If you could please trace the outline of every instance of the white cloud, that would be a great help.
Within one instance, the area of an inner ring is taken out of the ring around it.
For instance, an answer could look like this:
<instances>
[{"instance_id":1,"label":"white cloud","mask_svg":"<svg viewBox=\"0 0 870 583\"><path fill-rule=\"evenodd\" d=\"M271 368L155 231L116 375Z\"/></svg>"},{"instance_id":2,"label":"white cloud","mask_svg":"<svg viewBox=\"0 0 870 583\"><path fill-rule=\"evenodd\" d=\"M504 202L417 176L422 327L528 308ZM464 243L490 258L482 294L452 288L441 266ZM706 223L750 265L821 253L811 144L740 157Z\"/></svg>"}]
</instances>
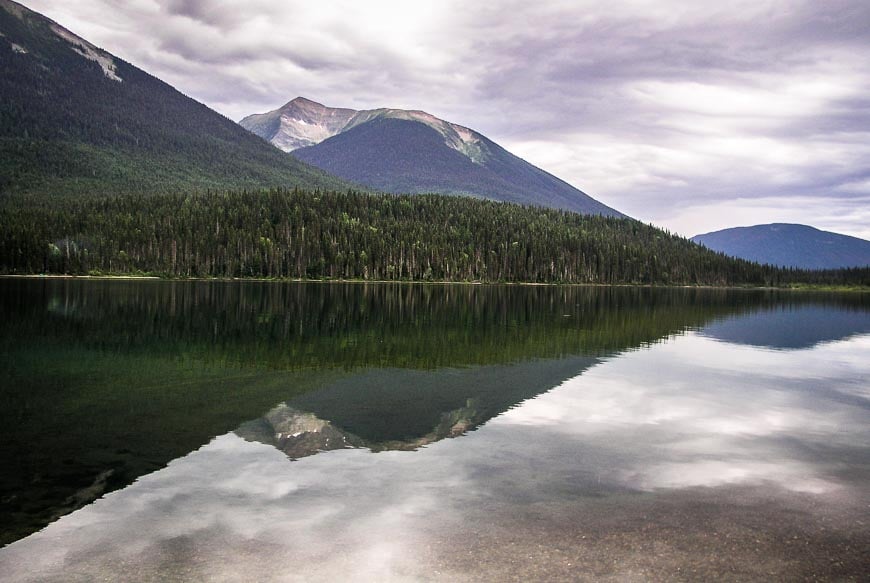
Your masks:
<instances>
[{"instance_id":1,"label":"white cloud","mask_svg":"<svg viewBox=\"0 0 870 583\"><path fill-rule=\"evenodd\" d=\"M692 520L698 487L722 488L707 494L721 504L745 505L758 495L774 520L794 510L794 499L829 516L866 505L860 468L870 435L867 406L870 338L867 334L798 350L768 350L720 342L692 332L648 348L617 355L510 410L463 437L439 441L417 451L369 452L363 449L326 451L291 463L280 450L228 434L113 493L0 550L0 569L11 581L83 579L117 579L119 567L147 579L176 574L195 580L342 580L350 572L359 580L416 580L428 578L456 555L436 555L461 533L474 542L505 519L514 527L528 525L537 545L541 515L571 516L573 520L553 521L554 540L572 541L569 525L580 519L604 540L618 531L618 545L599 550L609 560L632 539L611 520L617 505L628 519L645 525L663 500ZM493 565L475 561L475 574L486 576ZM446 581L464 578L455 573L441 573ZM635 535L648 540L650 530L640 529Z\"/></svg>"},{"instance_id":2,"label":"white cloud","mask_svg":"<svg viewBox=\"0 0 870 583\"><path fill-rule=\"evenodd\" d=\"M420 109L475 129L607 203L634 216L693 234L710 228L738 225L747 212L742 199L783 200L781 216L765 212L766 220L805 223L867 237L866 203L854 196L870 176L870 74L865 65L870 54L870 38L865 34L870 6L858 0L819 4L803 0L752 1L717 5L677 1L604 1L528 3L512 0L470 6L454 1L312 2L257 0L240 7L226 2L195 0L74 1L24 0L81 35L154 74L234 119L275 108L299 94L330 105L363 108L386 106ZM820 224L816 210L787 206L793 198L830 199L838 213Z\"/></svg>"},{"instance_id":3,"label":"white cloud","mask_svg":"<svg viewBox=\"0 0 870 583\"><path fill-rule=\"evenodd\" d=\"M870 240L870 197L848 198L813 196L798 197L786 196L766 196L758 198L747 196L733 199L707 202L702 200L679 208L672 212L662 211L653 214L653 221L685 236L692 236L734 226L749 226L776 222L791 223L809 223L818 228L855 236Z\"/></svg>"}]
</instances>

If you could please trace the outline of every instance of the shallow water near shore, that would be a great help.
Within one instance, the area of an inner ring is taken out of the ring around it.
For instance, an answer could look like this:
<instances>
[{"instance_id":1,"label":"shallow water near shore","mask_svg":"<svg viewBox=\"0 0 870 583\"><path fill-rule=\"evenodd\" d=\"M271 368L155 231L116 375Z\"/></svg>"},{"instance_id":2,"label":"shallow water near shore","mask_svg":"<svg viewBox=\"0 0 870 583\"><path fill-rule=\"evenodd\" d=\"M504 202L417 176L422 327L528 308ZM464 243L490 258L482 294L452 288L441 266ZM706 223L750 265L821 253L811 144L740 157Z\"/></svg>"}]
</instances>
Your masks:
<instances>
[{"instance_id":1,"label":"shallow water near shore","mask_svg":"<svg viewBox=\"0 0 870 583\"><path fill-rule=\"evenodd\" d=\"M422 580L615 579L860 580L870 568L870 295L724 290L132 281L0 280L2 437L0 574L8 581L173 580Z\"/></svg>"}]
</instances>

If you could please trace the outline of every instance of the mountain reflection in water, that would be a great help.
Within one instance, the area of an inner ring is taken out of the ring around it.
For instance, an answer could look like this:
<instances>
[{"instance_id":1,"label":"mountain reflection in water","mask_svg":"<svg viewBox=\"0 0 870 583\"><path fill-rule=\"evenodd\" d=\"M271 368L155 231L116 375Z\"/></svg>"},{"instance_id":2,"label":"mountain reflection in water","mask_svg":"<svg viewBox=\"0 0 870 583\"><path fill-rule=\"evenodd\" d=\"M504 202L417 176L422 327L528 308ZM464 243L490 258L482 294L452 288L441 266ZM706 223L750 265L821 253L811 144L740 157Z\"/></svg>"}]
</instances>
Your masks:
<instances>
[{"instance_id":1,"label":"mountain reflection in water","mask_svg":"<svg viewBox=\"0 0 870 583\"><path fill-rule=\"evenodd\" d=\"M341 379L322 388L308 392L276 407L259 419L242 424L235 433L245 439L275 445L293 459L332 449L363 447L375 452L387 450L413 450L445 438L456 437L476 428L495 416L585 370L600 360L581 357L568 357L558 360L538 360L520 364L423 371L392 369L373 370Z\"/></svg>"},{"instance_id":2,"label":"mountain reflection in water","mask_svg":"<svg viewBox=\"0 0 870 583\"><path fill-rule=\"evenodd\" d=\"M574 363L577 373L495 415L458 439L433 440L413 453L358 435L386 436L374 420L368 430L360 417L325 416L330 406L352 396L353 374L284 402L255 423L264 442L278 434L354 435L346 444L361 448L316 452L304 447L286 452L267 445L228 433L129 486L59 520L45 530L0 550L0 567L11 581L116 578L120 564L143 580L179 577L196 579L319 580L352 577L363 580L552 578L780 579L857 579L865 573L870 469L870 334L851 335L798 350L771 350L711 339L702 331L683 334L641 349ZM470 392L489 366L448 370L414 371L391 369L361 372L359 387L404 386L415 375L441 381L465 373ZM560 358L492 367L505 381L538 367L558 378ZM373 419L392 413L400 401L387 389L366 413ZM426 437L406 429L392 436ZM299 409L304 400L320 413Z\"/></svg>"},{"instance_id":3,"label":"mountain reflection in water","mask_svg":"<svg viewBox=\"0 0 870 583\"><path fill-rule=\"evenodd\" d=\"M732 343L779 349L793 349L810 348L823 342L831 342L844 339L855 335L870 333L870 311L860 306L842 306L838 310L824 304L814 303L793 303L758 308L751 311L751 317L746 314L733 315L704 327L701 332L705 336Z\"/></svg>"},{"instance_id":4,"label":"mountain reflection in water","mask_svg":"<svg viewBox=\"0 0 870 583\"><path fill-rule=\"evenodd\" d=\"M213 579L304 580L328 578L399 579L610 578L738 578L853 577L866 568L870 401L866 296L775 294L767 292L455 286L371 286L133 282L0 282L0 307L10 323L3 330L4 396L9 404L2 453L16 471L3 474L5 535L13 541L53 520L46 529L0 549L0 570L9 581L117 579L119 564L142 579ZM790 313L807 333L797 349L741 342L771 314ZM818 334L799 320L820 310L838 322L837 333Z\"/></svg>"},{"instance_id":5,"label":"mountain reflection in water","mask_svg":"<svg viewBox=\"0 0 870 583\"><path fill-rule=\"evenodd\" d=\"M597 357L643 346L734 312L771 301L769 296L721 291L556 287L293 284L253 282L200 282L37 280L4 279L0 281L0 394L0 460L6 469L0 477L0 543L12 542L109 491L121 488L282 403L333 384L340 378L384 368L411 371L501 365L574 356ZM361 436L371 442L416 439L432 431L445 413L465 406L474 396L431 387L393 405L415 411L391 416L387 434ZM502 400L486 399L478 423L547 387L517 387L507 381ZM365 388L375 398L377 386ZM364 429L345 428L354 435Z\"/></svg>"}]
</instances>

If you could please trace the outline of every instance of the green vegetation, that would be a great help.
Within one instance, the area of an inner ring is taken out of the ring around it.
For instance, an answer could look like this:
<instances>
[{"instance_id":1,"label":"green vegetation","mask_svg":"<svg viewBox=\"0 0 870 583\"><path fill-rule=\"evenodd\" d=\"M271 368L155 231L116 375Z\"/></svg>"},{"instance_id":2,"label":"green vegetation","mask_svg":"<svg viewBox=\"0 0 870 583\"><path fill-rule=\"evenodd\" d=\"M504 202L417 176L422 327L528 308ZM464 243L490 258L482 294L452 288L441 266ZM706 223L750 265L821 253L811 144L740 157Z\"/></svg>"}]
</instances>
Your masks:
<instances>
[{"instance_id":1,"label":"green vegetation","mask_svg":"<svg viewBox=\"0 0 870 583\"><path fill-rule=\"evenodd\" d=\"M870 282L870 268L818 271L773 268L727 257L638 221L586 215L467 198L432 195L400 196L275 189L269 191L113 197L62 198L11 196L0 202L0 271L12 274L154 274L166 277L228 277L620 284L785 286L795 284L867 286Z\"/></svg>"},{"instance_id":2,"label":"green vegetation","mask_svg":"<svg viewBox=\"0 0 870 583\"><path fill-rule=\"evenodd\" d=\"M771 292L632 288L298 284L257 282L101 281L0 279L0 450L0 544L19 538L108 491L122 487L281 403L335 383L338 379L371 369L427 371L442 367L493 366L578 355L603 356L644 345L777 298ZM494 415L552 385L520 382L510 370L502 387L487 396L476 383L445 389L439 384L430 385L428 395L418 375L408 390L415 402L426 403L435 417L473 398L482 408L480 415Z\"/></svg>"},{"instance_id":3,"label":"green vegetation","mask_svg":"<svg viewBox=\"0 0 870 583\"><path fill-rule=\"evenodd\" d=\"M457 197L370 196L350 190L346 195L328 191L355 187L290 157L227 119L126 62L86 45L47 19L13 3L1 1L0 10L0 274L152 274L164 277L259 277L263 278L626 284L785 286L795 284L860 287L870 285L870 269L812 272L778 269L730 259L637 221L587 216ZM488 188L506 191L539 172L527 170ZM373 163L363 151L353 162L370 171ZM430 179L450 173L437 171L429 162ZM470 164L464 156L447 148L447 154ZM83 54L103 59L103 65Z\"/></svg>"},{"instance_id":4,"label":"green vegetation","mask_svg":"<svg viewBox=\"0 0 870 583\"><path fill-rule=\"evenodd\" d=\"M81 56L82 49L57 35L49 20L22 7L0 3L0 193L34 193L64 195L151 193L272 186L319 188L347 188L350 184L290 157L228 119L124 61L112 56L118 81L106 76L98 63Z\"/></svg>"},{"instance_id":5,"label":"green vegetation","mask_svg":"<svg viewBox=\"0 0 870 583\"><path fill-rule=\"evenodd\" d=\"M474 366L494 366L571 356L601 357L637 347L782 298L768 291L594 287L436 286L249 282L109 281L1 279L0 290L0 461L5 469L0 478L0 545L32 531L109 490L119 488L262 414L277 404L335 384L339 379L372 369L417 371ZM404 410L409 426L475 400L482 421L551 386L538 382L521 384L510 370L503 385L486 393L486 383L426 387L421 372L393 390L415 396ZM859 296L831 300L859 307ZM810 301L810 294L791 295L793 300ZM316 411L317 400L311 396L306 405Z\"/></svg>"},{"instance_id":6,"label":"green vegetation","mask_svg":"<svg viewBox=\"0 0 870 583\"><path fill-rule=\"evenodd\" d=\"M791 283L784 287L788 289L801 291L822 292L863 292L870 291L870 283L867 283L867 277L861 277L855 278L847 276L844 280L851 281L862 281L865 283L845 284L830 284L808 283ZM867 269L855 268L845 270L849 275L867 271ZM836 273L836 270L832 270L831 273Z\"/></svg>"},{"instance_id":7,"label":"green vegetation","mask_svg":"<svg viewBox=\"0 0 870 583\"><path fill-rule=\"evenodd\" d=\"M370 369L417 371L552 361L571 356L602 357L637 348L732 315L772 305L821 302L846 310L866 310L865 295L784 294L769 290L746 290L555 286L439 286L241 282L0 279L0 436L0 461L5 469L0 478L0 544L19 538L109 490L114 490L262 414L280 402L302 399L303 409L317 411L326 406L310 393ZM478 405L478 423L551 386L537 381L523 384L514 369L503 371L504 384L486 394L486 382L452 386L406 372L394 390L412 396L418 412L408 427L450 411L472 399ZM371 405L379 394L387 404L397 395L348 380L354 389L375 391L375 396L356 396Z\"/></svg>"}]
</instances>

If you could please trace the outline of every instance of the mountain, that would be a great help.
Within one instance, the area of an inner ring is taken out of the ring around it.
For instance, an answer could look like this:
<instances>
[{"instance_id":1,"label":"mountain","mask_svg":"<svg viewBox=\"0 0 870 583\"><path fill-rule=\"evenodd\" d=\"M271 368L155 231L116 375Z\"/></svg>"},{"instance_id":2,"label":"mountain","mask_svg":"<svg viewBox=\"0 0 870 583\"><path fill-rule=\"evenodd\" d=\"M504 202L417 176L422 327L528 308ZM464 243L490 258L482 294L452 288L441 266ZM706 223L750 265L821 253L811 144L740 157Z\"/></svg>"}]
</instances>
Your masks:
<instances>
[{"instance_id":1,"label":"mountain","mask_svg":"<svg viewBox=\"0 0 870 583\"><path fill-rule=\"evenodd\" d=\"M425 112L396 109L357 110L328 107L300 96L276 110L243 118L241 125L300 159L333 174L385 192L398 193L435 193L467 195L496 200L562 209L584 213L620 217L624 215L592 198L569 184L521 159L474 130L442 120Z\"/></svg>"},{"instance_id":2,"label":"mountain","mask_svg":"<svg viewBox=\"0 0 870 583\"><path fill-rule=\"evenodd\" d=\"M737 227L695 236L691 240L714 250L736 257L773 265L811 269L830 269L848 267L861 267L870 265L870 241L858 238L821 230L806 225L776 223L746 227Z\"/></svg>"},{"instance_id":3,"label":"mountain","mask_svg":"<svg viewBox=\"0 0 870 583\"><path fill-rule=\"evenodd\" d=\"M51 20L9 0L0 0L0 192L83 194L273 187L346 188L351 185L286 155L229 120L163 82L81 38Z\"/></svg>"}]
</instances>

